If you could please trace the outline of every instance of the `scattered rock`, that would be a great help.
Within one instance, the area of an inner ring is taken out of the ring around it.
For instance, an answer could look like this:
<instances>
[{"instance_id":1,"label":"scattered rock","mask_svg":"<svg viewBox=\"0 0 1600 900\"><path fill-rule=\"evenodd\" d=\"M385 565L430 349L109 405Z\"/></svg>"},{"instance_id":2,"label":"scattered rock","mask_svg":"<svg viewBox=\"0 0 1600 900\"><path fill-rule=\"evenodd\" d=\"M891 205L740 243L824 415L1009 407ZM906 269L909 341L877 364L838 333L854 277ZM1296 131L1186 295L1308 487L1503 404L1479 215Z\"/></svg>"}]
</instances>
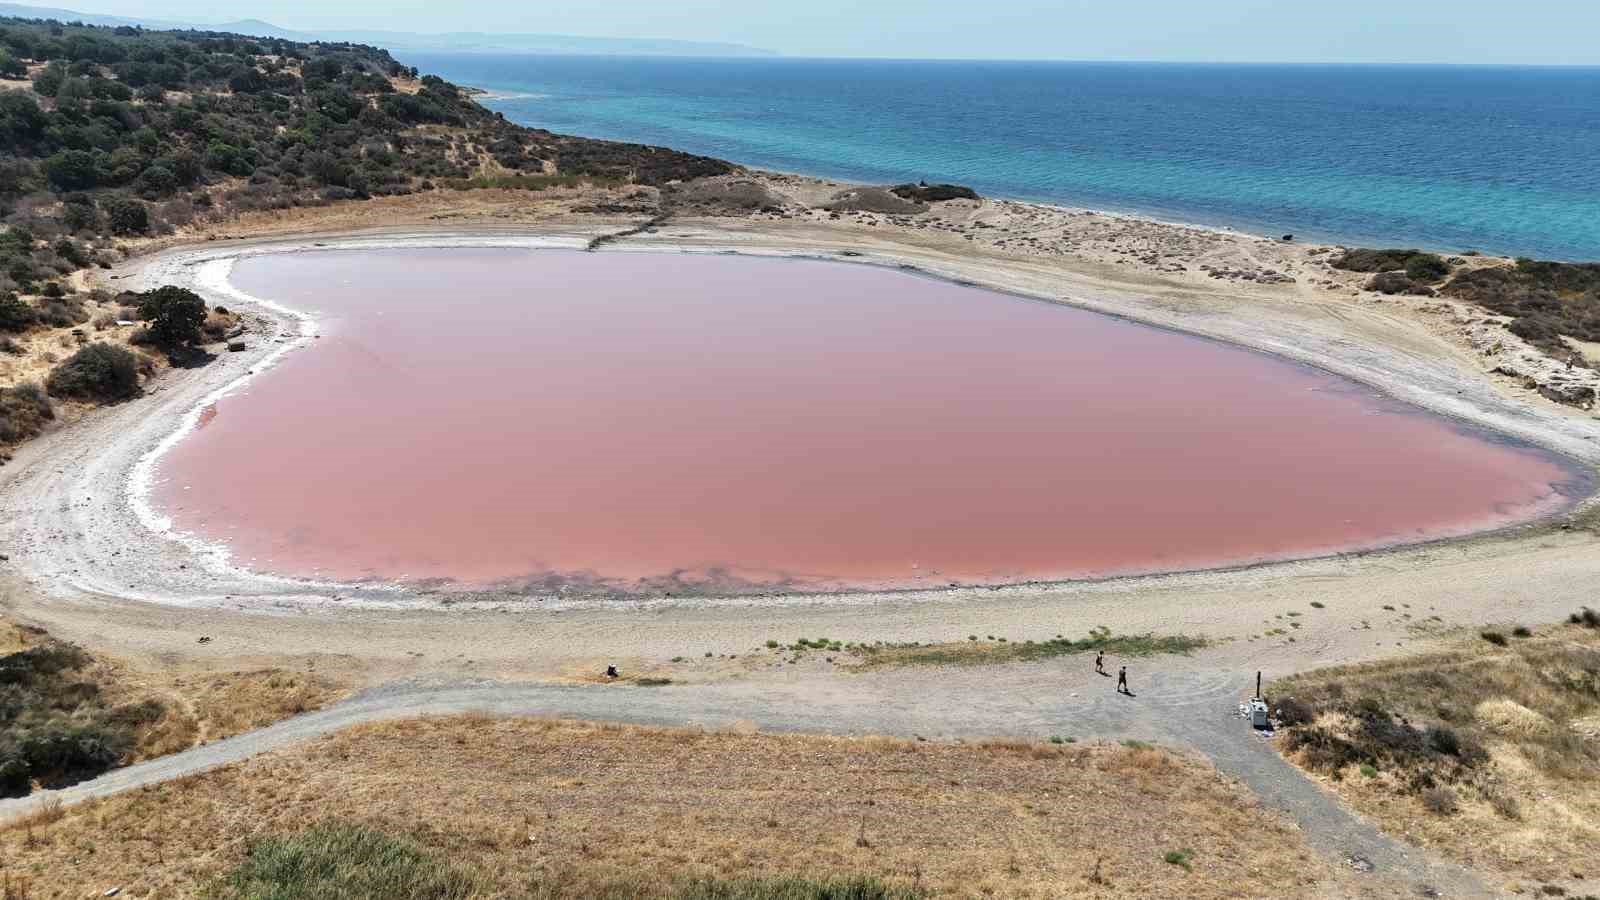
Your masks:
<instances>
[{"instance_id":1,"label":"scattered rock","mask_svg":"<svg viewBox=\"0 0 1600 900\"><path fill-rule=\"evenodd\" d=\"M1552 382L1540 383L1537 388L1540 394L1556 402L1586 408L1594 403L1597 395L1595 387L1591 386L1567 382Z\"/></svg>"}]
</instances>

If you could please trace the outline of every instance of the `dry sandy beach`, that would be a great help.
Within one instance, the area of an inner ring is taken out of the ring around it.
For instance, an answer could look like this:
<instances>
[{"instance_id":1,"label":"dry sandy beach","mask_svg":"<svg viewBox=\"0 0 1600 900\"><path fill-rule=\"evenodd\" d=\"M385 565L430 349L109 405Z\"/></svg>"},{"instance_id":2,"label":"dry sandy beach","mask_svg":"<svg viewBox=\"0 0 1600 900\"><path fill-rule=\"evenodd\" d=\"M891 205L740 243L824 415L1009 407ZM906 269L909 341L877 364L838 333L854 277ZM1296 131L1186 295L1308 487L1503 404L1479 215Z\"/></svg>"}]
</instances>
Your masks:
<instances>
[{"instance_id":1,"label":"dry sandy beach","mask_svg":"<svg viewBox=\"0 0 1600 900\"><path fill-rule=\"evenodd\" d=\"M1554 520L1433 545L1249 568L1086 583L871 594L633 601L605 604L273 580L229 568L206 551L156 533L138 487L156 450L183 430L218 393L238 389L283 353L314 352L316 322L291 310L236 295L225 282L227 267L239 255L337 247L584 246L593 238L641 224L638 196L582 190L403 198L247 220L228 235L187 235L109 272L107 287L141 289L168 283L184 284L248 316L247 352L224 354L204 369L164 374L144 399L98 412L27 445L0 473L5 604L10 615L111 653L203 668L290 661L340 671L357 684L403 675L558 676L588 670L601 659L653 666L688 649L740 654L770 638L823 633L855 640L952 640L974 633L1033 639L1105 625L1117 631L1186 631L1241 642L1204 655L1289 669L1383 655L1445 626L1557 618L1588 601L1599 563L1588 502ZM1328 249L1209 229L1004 201L951 201L919 214L850 210L848 186L794 176L754 174L701 185L666 224L607 244L600 252L692 251L816 257L898 267L1090 309L1271 352L1366 383L1404 401L1550 449L1591 470L1600 460L1600 423L1590 412L1550 402L1520 379L1493 373L1531 353L1503 329L1486 345L1489 316L1444 300L1367 295L1350 276L1325 265ZM1240 645L1288 602L1313 598L1329 610L1292 642L1265 638ZM693 677L754 674L731 665L704 668ZM727 205L757 191L769 212ZM1385 609L1410 603L1411 619Z\"/></svg>"}]
</instances>

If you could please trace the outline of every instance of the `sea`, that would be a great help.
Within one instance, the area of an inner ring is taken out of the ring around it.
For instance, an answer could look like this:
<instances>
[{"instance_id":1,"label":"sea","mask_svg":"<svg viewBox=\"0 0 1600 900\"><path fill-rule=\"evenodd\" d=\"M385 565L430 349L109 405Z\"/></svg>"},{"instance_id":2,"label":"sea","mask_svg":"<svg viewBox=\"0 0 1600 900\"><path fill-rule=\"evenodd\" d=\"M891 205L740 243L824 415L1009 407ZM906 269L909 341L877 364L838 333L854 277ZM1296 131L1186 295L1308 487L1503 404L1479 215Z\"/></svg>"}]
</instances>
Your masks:
<instances>
[{"instance_id":1,"label":"sea","mask_svg":"<svg viewBox=\"0 0 1600 900\"><path fill-rule=\"evenodd\" d=\"M958 182L989 195L1361 246L1408 246L1576 261L1600 260L1600 68L1343 65L1276 65L605 57L402 54L403 62L497 95L486 104L517 123L565 133L671 147L767 169L872 183Z\"/></svg>"}]
</instances>

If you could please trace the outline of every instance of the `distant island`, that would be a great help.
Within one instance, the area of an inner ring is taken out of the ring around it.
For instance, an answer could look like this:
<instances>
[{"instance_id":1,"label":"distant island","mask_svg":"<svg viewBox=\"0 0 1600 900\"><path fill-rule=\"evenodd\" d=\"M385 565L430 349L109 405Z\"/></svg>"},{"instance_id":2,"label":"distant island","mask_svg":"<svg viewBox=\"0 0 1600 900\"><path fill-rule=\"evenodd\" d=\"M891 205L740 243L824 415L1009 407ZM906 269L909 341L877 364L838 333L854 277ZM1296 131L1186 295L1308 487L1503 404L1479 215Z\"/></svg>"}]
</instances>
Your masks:
<instances>
[{"instance_id":1,"label":"distant island","mask_svg":"<svg viewBox=\"0 0 1600 900\"><path fill-rule=\"evenodd\" d=\"M392 51L535 54L612 55L696 57L757 57L778 55L772 51L733 43L644 38L617 38L525 33L454 32L434 34L378 30L291 30L255 18L221 22L194 22L94 14L59 8L0 2L0 16L59 21L109 27L135 27L159 30L194 30L218 32L307 43L318 42L348 43L380 46Z\"/></svg>"}]
</instances>

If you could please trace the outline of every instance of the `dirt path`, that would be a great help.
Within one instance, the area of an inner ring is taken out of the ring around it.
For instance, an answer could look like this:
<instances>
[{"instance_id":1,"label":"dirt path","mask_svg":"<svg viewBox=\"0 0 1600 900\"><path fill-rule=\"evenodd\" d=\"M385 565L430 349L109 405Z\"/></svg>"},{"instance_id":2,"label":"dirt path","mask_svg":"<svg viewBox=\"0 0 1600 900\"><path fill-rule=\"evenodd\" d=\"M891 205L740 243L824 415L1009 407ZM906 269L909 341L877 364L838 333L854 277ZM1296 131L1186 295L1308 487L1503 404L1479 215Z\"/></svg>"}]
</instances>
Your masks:
<instances>
[{"instance_id":1,"label":"dirt path","mask_svg":"<svg viewBox=\"0 0 1600 900\"><path fill-rule=\"evenodd\" d=\"M1224 772L1245 782L1267 806L1284 811L1303 828L1312 847L1341 866L1356 858L1371 863L1374 878L1404 882L1408 891L1438 890L1445 896L1490 896L1473 874L1385 837L1287 764L1235 714L1238 702L1251 691L1250 676L1233 677L1181 660L1145 675L1143 662L1134 666L1132 698L1115 695L1112 680L1090 673L1087 656L1045 663L981 669L941 670L931 685L928 670L901 670L839 676L803 674L792 677L651 688L633 686L398 682L369 690L347 701L260 730L120 770L64 790L0 802L0 819L17 815L52 797L73 803L176 779L365 722L418 716L477 712L609 720L659 726L698 726L711 729L753 725L769 731L957 739L1003 735L1042 739L1057 735L1079 739L1138 739L1199 750Z\"/></svg>"}]
</instances>

